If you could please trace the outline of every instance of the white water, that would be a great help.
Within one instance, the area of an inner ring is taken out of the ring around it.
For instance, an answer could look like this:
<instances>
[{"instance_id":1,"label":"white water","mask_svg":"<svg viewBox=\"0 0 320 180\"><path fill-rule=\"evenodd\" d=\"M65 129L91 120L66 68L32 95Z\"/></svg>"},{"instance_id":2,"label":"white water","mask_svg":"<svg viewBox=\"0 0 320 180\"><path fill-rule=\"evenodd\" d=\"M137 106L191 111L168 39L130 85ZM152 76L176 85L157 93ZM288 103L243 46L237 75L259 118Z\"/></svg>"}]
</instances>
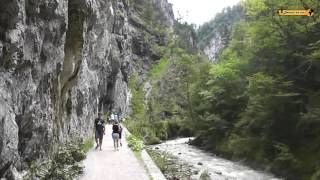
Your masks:
<instances>
[{"instance_id":1,"label":"white water","mask_svg":"<svg viewBox=\"0 0 320 180\"><path fill-rule=\"evenodd\" d=\"M199 174L193 176L193 179L198 179L201 173L206 169L210 173L211 179L216 180L282 180L275 177L270 174L263 172L254 170L239 163L223 159L215 156L209 153L203 151L193 146L187 144L190 138L181 138L179 139L173 140L157 145L151 146L154 148L158 146L159 150L165 151L178 157L190 165L194 165L192 167L193 172L195 170L199 171ZM199 162L203 163L203 165L198 165Z\"/></svg>"}]
</instances>

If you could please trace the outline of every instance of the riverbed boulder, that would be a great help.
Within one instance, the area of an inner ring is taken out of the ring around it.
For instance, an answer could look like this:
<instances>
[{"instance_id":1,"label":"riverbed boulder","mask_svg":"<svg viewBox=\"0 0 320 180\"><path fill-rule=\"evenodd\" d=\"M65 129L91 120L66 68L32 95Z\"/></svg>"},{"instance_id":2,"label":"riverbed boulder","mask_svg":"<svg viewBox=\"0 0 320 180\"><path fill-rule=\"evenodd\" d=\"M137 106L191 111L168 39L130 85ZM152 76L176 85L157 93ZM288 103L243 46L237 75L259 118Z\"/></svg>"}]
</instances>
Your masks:
<instances>
[{"instance_id":1,"label":"riverbed boulder","mask_svg":"<svg viewBox=\"0 0 320 180\"><path fill-rule=\"evenodd\" d=\"M199 174L199 170L194 170L193 173L194 175L198 175Z\"/></svg>"}]
</instances>

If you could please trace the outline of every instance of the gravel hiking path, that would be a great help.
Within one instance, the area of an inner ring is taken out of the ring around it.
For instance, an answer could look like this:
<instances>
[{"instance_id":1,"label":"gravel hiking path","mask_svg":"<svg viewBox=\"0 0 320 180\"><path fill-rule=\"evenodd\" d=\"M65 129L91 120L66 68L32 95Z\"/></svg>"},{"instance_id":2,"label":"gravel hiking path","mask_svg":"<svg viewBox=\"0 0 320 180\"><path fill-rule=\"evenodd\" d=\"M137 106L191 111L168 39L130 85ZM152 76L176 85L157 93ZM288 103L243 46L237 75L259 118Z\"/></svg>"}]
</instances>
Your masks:
<instances>
[{"instance_id":1,"label":"gravel hiking path","mask_svg":"<svg viewBox=\"0 0 320 180\"><path fill-rule=\"evenodd\" d=\"M148 174L142 163L136 157L131 149L127 145L125 134L126 132L125 127L122 136L122 147L119 148L119 151L114 151L112 136L111 138L112 126L110 125L106 125L106 133L103 140L102 151L94 149L90 150L84 163L85 166L84 173L79 179L82 180L148 180L150 179Z\"/></svg>"}]
</instances>

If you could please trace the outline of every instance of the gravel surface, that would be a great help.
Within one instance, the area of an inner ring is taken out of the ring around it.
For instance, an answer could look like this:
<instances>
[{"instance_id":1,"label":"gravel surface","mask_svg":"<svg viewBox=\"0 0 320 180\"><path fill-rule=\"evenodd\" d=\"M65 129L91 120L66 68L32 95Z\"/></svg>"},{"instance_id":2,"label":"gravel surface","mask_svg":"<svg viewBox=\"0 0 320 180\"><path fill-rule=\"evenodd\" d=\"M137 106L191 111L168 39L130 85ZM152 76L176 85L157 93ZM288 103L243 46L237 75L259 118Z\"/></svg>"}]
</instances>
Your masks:
<instances>
[{"instance_id":1,"label":"gravel surface","mask_svg":"<svg viewBox=\"0 0 320 180\"><path fill-rule=\"evenodd\" d=\"M131 149L127 146L127 142L125 140L125 130L122 136L122 141L123 145L118 151L114 151L113 145L113 141L111 135L111 125L106 125L106 134L104 137L102 148L102 151L93 149L88 153L87 158L84 162L85 168L83 176L80 177L80 180L150 180L149 176L146 170L139 160L135 156Z\"/></svg>"}]
</instances>

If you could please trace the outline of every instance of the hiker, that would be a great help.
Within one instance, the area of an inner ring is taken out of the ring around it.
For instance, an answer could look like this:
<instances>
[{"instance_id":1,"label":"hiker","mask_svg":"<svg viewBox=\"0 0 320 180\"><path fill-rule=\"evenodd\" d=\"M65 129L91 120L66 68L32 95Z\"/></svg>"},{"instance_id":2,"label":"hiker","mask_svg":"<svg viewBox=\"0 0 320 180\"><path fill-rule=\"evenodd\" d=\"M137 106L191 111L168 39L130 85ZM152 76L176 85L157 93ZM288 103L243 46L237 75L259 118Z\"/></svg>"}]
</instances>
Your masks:
<instances>
[{"instance_id":1,"label":"hiker","mask_svg":"<svg viewBox=\"0 0 320 180\"><path fill-rule=\"evenodd\" d=\"M112 112L111 112L108 117L107 120L108 124L112 124L113 118Z\"/></svg>"},{"instance_id":2,"label":"hiker","mask_svg":"<svg viewBox=\"0 0 320 180\"><path fill-rule=\"evenodd\" d=\"M100 146L100 150L102 150L103 135L105 134L105 123L103 119L102 118L102 114L100 111L98 114L98 118L95 119L95 137L96 143L97 145L95 149L98 149Z\"/></svg>"},{"instance_id":3,"label":"hiker","mask_svg":"<svg viewBox=\"0 0 320 180\"><path fill-rule=\"evenodd\" d=\"M118 112L117 111L117 116L118 122L121 122L122 116L122 112L120 108Z\"/></svg>"},{"instance_id":4,"label":"hiker","mask_svg":"<svg viewBox=\"0 0 320 180\"><path fill-rule=\"evenodd\" d=\"M110 116L107 115L106 118L106 123L109 124L110 124Z\"/></svg>"},{"instance_id":5,"label":"hiker","mask_svg":"<svg viewBox=\"0 0 320 180\"><path fill-rule=\"evenodd\" d=\"M118 122L119 122L119 118L118 113L114 112L114 120Z\"/></svg>"},{"instance_id":6,"label":"hiker","mask_svg":"<svg viewBox=\"0 0 320 180\"><path fill-rule=\"evenodd\" d=\"M120 133L119 129L120 131L119 123L116 121L113 122L112 131L112 136L114 144L114 150L117 151L119 150L119 141Z\"/></svg>"},{"instance_id":7,"label":"hiker","mask_svg":"<svg viewBox=\"0 0 320 180\"><path fill-rule=\"evenodd\" d=\"M120 121L118 125L119 127L119 142L121 147L122 145L122 140L121 142L123 128L122 127L120 123Z\"/></svg>"},{"instance_id":8,"label":"hiker","mask_svg":"<svg viewBox=\"0 0 320 180\"><path fill-rule=\"evenodd\" d=\"M115 115L114 112L111 112L110 116L110 120L112 124L113 124L116 118L115 119Z\"/></svg>"}]
</instances>

